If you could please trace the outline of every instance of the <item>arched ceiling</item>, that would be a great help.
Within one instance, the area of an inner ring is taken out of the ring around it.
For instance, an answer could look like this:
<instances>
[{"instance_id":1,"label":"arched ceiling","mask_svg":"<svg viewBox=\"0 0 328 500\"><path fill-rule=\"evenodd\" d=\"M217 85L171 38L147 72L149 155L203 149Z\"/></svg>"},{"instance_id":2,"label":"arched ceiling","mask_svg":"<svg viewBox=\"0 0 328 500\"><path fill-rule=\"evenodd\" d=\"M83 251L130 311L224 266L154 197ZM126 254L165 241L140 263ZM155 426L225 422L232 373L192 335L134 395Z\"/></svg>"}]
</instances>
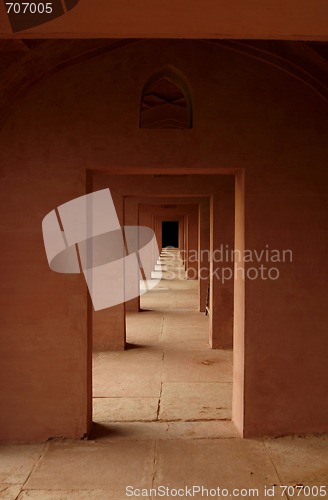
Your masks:
<instances>
[{"instance_id":1,"label":"arched ceiling","mask_svg":"<svg viewBox=\"0 0 328 500\"><path fill-rule=\"evenodd\" d=\"M18 40L0 40L0 128L8 115L13 104L17 98L25 93L34 85L39 81L69 66L83 62L118 49L129 44L138 42L135 40L119 39L113 40L109 39L95 40Z\"/></svg>"},{"instance_id":2,"label":"arched ceiling","mask_svg":"<svg viewBox=\"0 0 328 500\"><path fill-rule=\"evenodd\" d=\"M132 44L143 43L141 39L89 39L79 40L75 39L65 40L18 39L14 40L0 40L0 127L3 124L17 98L25 93L39 81L62 69L110 52ZM284 70L301 80L319 94L328 102L328 42L277 41L265 40L201 40L197 43L208 44L230 50L237 51L248 57L255 58Z\"/></svg>"}]
</instances>

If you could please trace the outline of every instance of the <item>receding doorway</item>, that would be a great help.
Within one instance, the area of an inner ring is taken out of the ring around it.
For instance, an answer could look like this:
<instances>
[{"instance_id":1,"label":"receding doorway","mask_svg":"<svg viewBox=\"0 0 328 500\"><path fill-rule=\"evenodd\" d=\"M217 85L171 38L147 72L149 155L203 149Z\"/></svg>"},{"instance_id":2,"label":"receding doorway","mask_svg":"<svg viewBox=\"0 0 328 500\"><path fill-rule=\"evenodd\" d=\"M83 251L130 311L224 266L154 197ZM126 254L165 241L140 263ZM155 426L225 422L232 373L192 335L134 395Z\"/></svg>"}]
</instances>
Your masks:
<instances>
[{"instance_id":1,"label":"receding doorway","mask_svg":"<svg viewBox=\"0 0 328 500\"><path fill-rule=\"evenodd\" d=\"M126 303L92 314L89 332L95 346L93 360L93 419L99 432L123 432L133 428L137 433L156 425L156 432L178 429L181 434L191 426L200 437L204 425L211 435L217 436L218 428L225 428L232 415L232 386L234 382L234 423L237 427L242 398L240 379L234 379L237 364L233 364L232 341L232 318L237 326L242 325L244 303L242 281L238 280L222 284L216 272L218 264L213 258L210 262L213 272L210 276L209 298L217 306L210 309L210 315L206 317L201 307L201 284L207 283L203 269L208 262L204 257L198 276L198 282L185 276L180 279L164 281L141 297L141 309L132 309L126 314ZM118 174L101 175L97 173L92 178L92 190L109 188L118 214L124 224L139 224L153 229L160 247L174 246L170 249L165 248L160 257L151 264L166 267L170 252L188 252L195 248L199 257L213 255L213 249L219 249L223 245L238 249L243 243L243 172L233 175L187 174L183 176L173 175L154 176L140 172L131 176ZM161 205L176 204L174 198L183 198L187 207L191 197L197 205L196 218L182 208L171 214L163 213ZM227 300L223 307L218 297L222 297L222 290ZM104 338L109 343L104 348L97 345ZM241 347L236 341L233 348L238 355ZM175 225L175 243L169 228ZM229 432L236 433L235 426L229 424ZM153 208L139 209L148 204ZM233 305L232 297L238 298ZM187 260L184 265L190 267Z\"/></svg>"},{"instance_id":2,"label":"receding doorway","mask_svg":"<svg viewBox=\"0 0 328 500\"><path fill-rule=\"evenodd\" d=\"M163 248L170 247L178 248L179 246L179 221L163 221L162 224L162 246Z\"/></svg>"}]
</instances>

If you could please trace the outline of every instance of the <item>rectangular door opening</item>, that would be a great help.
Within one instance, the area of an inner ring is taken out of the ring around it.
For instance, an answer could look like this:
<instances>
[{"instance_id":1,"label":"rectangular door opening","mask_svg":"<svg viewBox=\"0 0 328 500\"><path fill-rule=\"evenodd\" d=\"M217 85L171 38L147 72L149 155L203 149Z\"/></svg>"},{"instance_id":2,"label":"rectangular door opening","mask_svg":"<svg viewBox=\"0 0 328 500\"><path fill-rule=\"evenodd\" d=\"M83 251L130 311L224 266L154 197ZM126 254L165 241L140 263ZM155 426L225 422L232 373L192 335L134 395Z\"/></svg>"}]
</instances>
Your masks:
<instances>
[{"instance_id":1,"label":"rectangular door opening","mask_svg":"<svg viewBox=\"0 0 328 500\"><path fill-rule=\"evenodd\" d=\"M179 246L179 221L163 221L162 224L162 248L172 247L174 248L178 248Z\"/></svg>"}]
</instances>

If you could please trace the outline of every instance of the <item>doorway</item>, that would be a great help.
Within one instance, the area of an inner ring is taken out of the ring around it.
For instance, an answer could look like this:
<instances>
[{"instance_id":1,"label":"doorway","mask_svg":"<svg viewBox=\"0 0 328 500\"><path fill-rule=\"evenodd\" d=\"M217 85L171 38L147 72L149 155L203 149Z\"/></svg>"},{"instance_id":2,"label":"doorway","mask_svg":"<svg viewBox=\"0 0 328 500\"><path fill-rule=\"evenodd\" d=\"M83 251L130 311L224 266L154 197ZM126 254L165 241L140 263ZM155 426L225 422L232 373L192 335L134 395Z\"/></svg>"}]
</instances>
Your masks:
<instances>
[{"instance_id":1,"label":"doorway","mask_svg":"<svg viewBox=\"0 0 328 500\"><path fill-rule=\"evenodd\" d=\"M125 304L105 311L91 322L90 334L94 336L110 331L110 339L117 350L121 348L117 341L127 340L128 348L123 356L129 359L128 368L133 369L132 357L142 357L143 353L150 358L158 356L155 365L162 368L161 375L152 377L151 392L145 394L140 388L146 389L150 383L137 378L130 372L125 381L136 381L134 387L128 395L128 387L122 377L114 384L111 376L114 372L122 374L121 365L115 367L111 359L122 357L120 353L99 353L95 374L106 365L106 379L111 381L111 389L105 394L103 386L100 382L94 396L103 407L94 420L105 424L101 415L106 415L106 423L110 408L114 408L113 402L140 404L140 411L146 409L145 400L156 408L156 418L153 407L150 415L140 417L135 408L127 422L143 422L150 421L165 425L169 422L197 422L230 420L231 414L220 415L220 410L228 408L217 399L213 405L213 396L207 388L193 385L209 382L210 370L215 375L210 384L220 385L220 394L231 401L232 381L234 386L233 405L233 420L238 430L242 435L243 395L243 378L238 375L243 363L243 332L244 283L239 279L235 281L234 291L230 284L215 278L217 262L211 260L210 289L211 303L215 304L208 319L197 310L197 290L191 290L192 284L185 279L177 283L178 289L166 290L167 284L158 293L163 294L160 305L152 292L148 297L151 303L143 304L148 312L129 314L125 331ZM174 216L170 222L178 222L178 232L184 230L178 241L188 253L190 228L194 227L198 236L198 249L203 250L204 231L210 235L211 255L226 242L226 238L234 235L235 248L242 248L244 216L243 204L244 184L243 172L238 172L236 176L205 172L201 174L188 174L188 183L185 176L173 175L155 176L140 172L130 176L121 174L93 175L92 191L109 186L119 215L126 223L134 223L126 216L132 217L142 225L151 224L160 242L163 221L153 212L148 212L148 224L140 219L140 212L136 209L125 212L122 191L125 197L138 199L137 204L149 197L146 193L152 192L151 198L176 196L186 198L192 196L206 198L210 201L198 215L198 223L189 223L188 228ZM234 325L234 358L241 361L233 364L233 377L231 372L232 366L232 351L217 344L232 333L232 321ZM203 326L196 327L196 321L209 324L212 351L201 344L206 337L198 338ZM189 400L181 409L181 413L171 414L177 398ZM198 284L204 283L203 262L202 260L198 276ZM143 360L140 364L145 371L145 376L153 372ZM196 408L199 414L186 415L185 408ZM155 322L143 323L147 316ZM197 374L197 382L187 377ZM138 366L134 366L133 373L141 372ZM190 402L196 398L198 403L196 407ZM165 349L159 349L158 338ZM181 364L182 353L187 364ZM233 314L233 295L236 299ZM111 422L118 422L113 414ZM216 298L224 296L225 302ZM167 402L171 397L173 406ZM205 393L208 401L202 400ZM142 176L143 182L136 182ZM207 221L206 225L202 224L202 220ZM195 369L190 369L195 362ZM122 393L117 389L122 386ZM164 294L169 295L165 301ZM209 254L206 250L203 257Z\"/></svg>"},{"instance_id":2,"label":"doorway","mask_svg":"<svg viewBox=\"0 0 328 500\"><path fill-rule=\"evenodd\" d=\"M164 248L169 247L178 248L179 246L179 221L163 221L162 224L162 247Z\"/></svg>"}]
</instances>

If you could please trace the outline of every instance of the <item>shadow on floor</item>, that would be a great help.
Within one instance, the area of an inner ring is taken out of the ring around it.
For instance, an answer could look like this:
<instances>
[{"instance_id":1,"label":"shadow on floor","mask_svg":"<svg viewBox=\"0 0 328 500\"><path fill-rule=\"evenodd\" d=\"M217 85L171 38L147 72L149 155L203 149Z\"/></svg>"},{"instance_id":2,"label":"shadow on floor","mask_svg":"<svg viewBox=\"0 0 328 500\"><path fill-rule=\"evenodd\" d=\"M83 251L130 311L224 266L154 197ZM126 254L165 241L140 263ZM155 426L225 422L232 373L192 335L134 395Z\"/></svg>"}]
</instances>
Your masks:
<instances>
[{"instance_id":1,"label":"shadow on floor","mask_svg":"<svg viewBox=\"0 0 328 500\"><path fill-rule=\"evenodd\" d=\"M95 440L105 438L113 438L124 437L126 433L121 429L119 429L114 425L116 424L111 425L101 424L94 422L92 424L91 434L90 432L89 440Z\"/></svg>"},{"instance_id":2,"label":"shadow on floor","mask_svg":"<svg viewBox=\"0 0 328 500\"><path fill-rule=\"evenodd\" d=\"M135 349L141 349L149 347L148 345L139 344L131 343L127 342L126 345L126 350Z\"/></svg>"}]
</instances>

